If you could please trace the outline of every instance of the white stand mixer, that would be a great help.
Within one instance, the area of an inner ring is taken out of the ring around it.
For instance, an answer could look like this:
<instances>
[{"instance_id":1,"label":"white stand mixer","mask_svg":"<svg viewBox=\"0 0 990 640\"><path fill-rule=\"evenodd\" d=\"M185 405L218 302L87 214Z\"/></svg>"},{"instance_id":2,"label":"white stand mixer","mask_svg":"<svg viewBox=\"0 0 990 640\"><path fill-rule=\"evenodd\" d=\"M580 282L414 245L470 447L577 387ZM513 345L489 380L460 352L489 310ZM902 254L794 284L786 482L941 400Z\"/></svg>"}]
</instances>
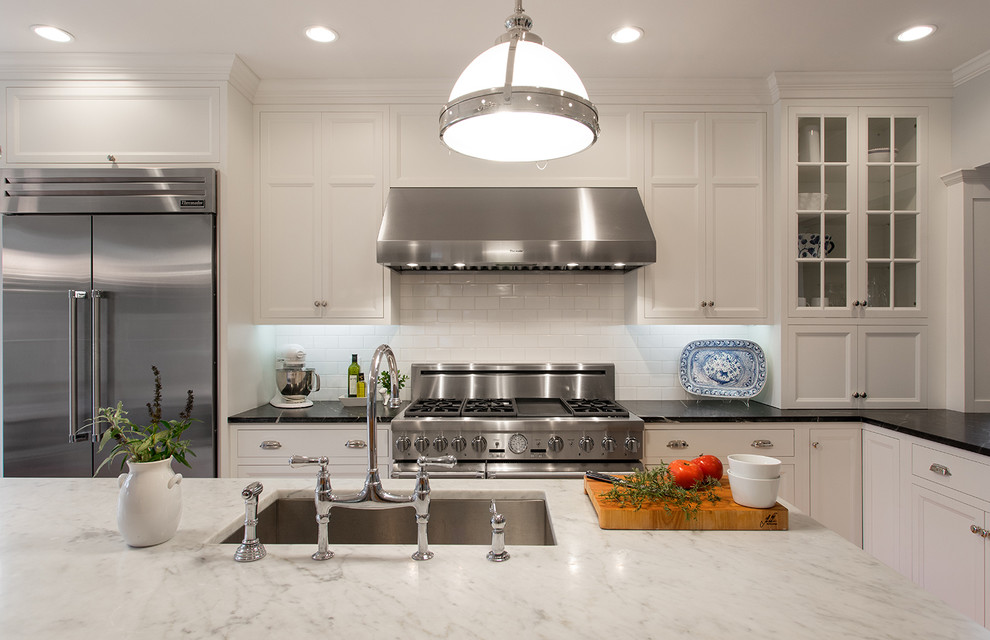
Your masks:
<instances>
[{"instance_id":1,"label":"white stand mixer","mask_svg":"<svg viewBox=\"0 0 990 640\"><path fill-rule=\"evenodd\" d=\"M304 408L313 406L313 402L306 397L311 393L320 390L320 378L313 368L305 368L306 353L303 347L297 344L287 344L279 347L276 352L276 393L270 402L271 405L280 408Z\"/></svg>"}]
</instances>

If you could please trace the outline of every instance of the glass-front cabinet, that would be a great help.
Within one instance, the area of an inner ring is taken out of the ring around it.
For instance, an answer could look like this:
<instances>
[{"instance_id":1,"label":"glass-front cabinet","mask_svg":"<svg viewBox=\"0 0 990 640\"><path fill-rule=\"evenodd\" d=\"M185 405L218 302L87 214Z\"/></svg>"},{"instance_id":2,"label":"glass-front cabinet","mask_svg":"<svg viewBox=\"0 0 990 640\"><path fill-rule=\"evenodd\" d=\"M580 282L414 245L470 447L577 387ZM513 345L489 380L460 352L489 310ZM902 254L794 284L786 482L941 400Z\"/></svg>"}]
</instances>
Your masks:
<instances>
[{"instance_id":1,"label":"glass-front cabinet","mask_svg":"<svg viewBox=\"0 0 990 640\"><path fill-rule=\"evenodd\" d=\"M920 111L872 108L818 110L792 107L790 115L790 173L788 203L791 266L789 278L790 317L916 317L922 314L922 245L925 201L923 171L925 118Z\"/></svg>"}]
</instances>

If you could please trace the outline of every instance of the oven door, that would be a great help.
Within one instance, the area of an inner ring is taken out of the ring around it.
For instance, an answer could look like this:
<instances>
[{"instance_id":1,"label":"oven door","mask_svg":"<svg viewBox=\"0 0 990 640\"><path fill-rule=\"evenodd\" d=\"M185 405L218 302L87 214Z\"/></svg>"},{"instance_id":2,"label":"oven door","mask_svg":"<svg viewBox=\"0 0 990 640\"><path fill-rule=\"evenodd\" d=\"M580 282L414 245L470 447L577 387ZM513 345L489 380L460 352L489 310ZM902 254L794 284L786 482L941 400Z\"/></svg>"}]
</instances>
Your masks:
<instances>
[{"instance_id":1,"label":"oven door","mask_svg":"<svg viewBox=\"0 0 990 640\"><path fill-rule=\"evenodd\" d=\"M480 461L460 462L452 468L444 468L427 466L426 469L430 477L435 479L452 478L485 478L485 462ZM399 479L408 478L415 478L418 471L418 464L414 461L393 461L390 472L390 477Z\"/></svg>"},{"instance_id":2,"label":"oven door","mask_svg":"<svg viewBox=\"0 0 990 640\"><path fill-rule=\"evenodd\" d=\"M638 461L595 462L579 461L502 462L495 462L489 461L487 465L487 478L518 479L534 479L539 478L554 479L583 478L587 470L613 474L627 473L633 470L641 471L645 468L642 463Z\"/></svg>"}]
</instances>

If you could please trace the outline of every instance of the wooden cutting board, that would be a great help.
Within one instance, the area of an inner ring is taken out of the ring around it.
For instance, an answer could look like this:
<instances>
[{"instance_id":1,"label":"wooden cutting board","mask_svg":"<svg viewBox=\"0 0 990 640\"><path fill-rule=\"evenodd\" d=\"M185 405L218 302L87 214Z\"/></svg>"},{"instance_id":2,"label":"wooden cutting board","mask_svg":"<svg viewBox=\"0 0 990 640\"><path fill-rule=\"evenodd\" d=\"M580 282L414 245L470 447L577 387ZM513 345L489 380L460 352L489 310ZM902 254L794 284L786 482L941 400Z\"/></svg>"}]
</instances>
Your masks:
<instances>
[{"instance_id":1,"label":"wooden cutting board","mask_svg":"<svg viewBox=\"0 0 990 640\"><path fill-rule=\"evenodd\" d=\"M598 515L600 528L606 529L655 530L788 530L788 510L778 502L773 507L766 509L756 509L739 505L733 501L727 478L723 478L720 487L714 490L721 500L713 503L705 501L691 518L681 508L671 507L668 514L661 503L646 504L639 509L631 506L621 507L614 503L601 498L601 494L608 492L613 486L609 483L584 478L584 489Z\"/></svg>"}]
</instances>

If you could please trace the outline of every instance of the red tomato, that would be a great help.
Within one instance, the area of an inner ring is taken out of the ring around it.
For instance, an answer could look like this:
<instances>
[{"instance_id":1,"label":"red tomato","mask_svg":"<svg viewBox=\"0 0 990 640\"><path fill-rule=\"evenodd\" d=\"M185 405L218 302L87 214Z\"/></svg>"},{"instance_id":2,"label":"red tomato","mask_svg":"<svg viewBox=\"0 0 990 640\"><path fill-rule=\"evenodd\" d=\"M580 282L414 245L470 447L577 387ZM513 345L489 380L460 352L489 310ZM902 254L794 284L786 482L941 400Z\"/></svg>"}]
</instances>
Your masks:
<instances>
[{"instance_id":1,"label":"red tomato","mask_svg":"<svg viewBox=\"0 0 990 640\"><path fill-rule=\"evenodd\" d=\"M679 486L686 489L691 488L696 484L704 479L704 473L701 467L695 463L679 459L673 461L667 466L674 482Z\"/></svg>"},{"instance_id":2,"label":"red tomato","mask_svg":"<svg viewBox=\"0 0 990 640\"><path fill-rule=\"evenodd\" d=\"M714 478L720 480L723 474L723 465L718 457L710 454L704 454L690 461L702 468L705 478Z\"/></svg>"}]
</instances>

